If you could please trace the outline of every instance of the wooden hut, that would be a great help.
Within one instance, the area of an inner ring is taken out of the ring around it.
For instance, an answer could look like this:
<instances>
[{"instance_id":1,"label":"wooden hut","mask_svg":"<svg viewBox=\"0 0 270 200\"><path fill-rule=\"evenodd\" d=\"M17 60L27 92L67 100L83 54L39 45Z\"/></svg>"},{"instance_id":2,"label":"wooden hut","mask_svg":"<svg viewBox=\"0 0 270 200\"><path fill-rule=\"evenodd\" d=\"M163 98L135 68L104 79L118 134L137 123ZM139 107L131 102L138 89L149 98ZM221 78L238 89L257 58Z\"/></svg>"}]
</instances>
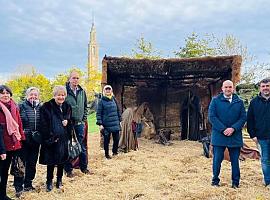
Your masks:
<instances>
[{"instance_id":1,"label":"wooden hut","mask_svg":"<svg viewBox=\"0 0 270 200\"><path fill-rule=\"evenodd\" d=\"M183 104L185 100L189 98L191 94L198 97L200 106L201 120L202 124L208 132L210 128L207 118L207 111L211 98L219 93L223 81L228 79L232 80L235 84L239 82L240 78L240 71L242 59L241 56L236 55L234 56L205 57L196 58L175 59L159 59L155 60L143 59L136 59L104 56L102 63L102 86L108 84L112 85L116 99L117 99L121 108L138 106L144 102L149 102L150 109L154 116L154 122L157 129L168 129L172 130L177 134L181 134L183 127L181 127L181 113L183 109Z\"/></svg>"}]
</instances>

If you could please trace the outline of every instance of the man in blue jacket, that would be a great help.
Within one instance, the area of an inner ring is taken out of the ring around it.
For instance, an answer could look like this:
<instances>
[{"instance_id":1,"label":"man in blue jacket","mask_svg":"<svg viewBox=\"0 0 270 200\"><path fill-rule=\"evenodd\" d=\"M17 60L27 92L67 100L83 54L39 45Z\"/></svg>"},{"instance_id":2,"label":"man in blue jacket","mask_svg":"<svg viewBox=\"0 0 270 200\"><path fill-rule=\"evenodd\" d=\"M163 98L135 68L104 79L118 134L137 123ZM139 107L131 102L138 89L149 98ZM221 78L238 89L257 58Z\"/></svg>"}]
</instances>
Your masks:
<instances>
[{"instance_id":1,"label":"man in blue jacket","mask_svg":"<svg viewBox=\"0 0 270 200\"><path fill-rule=\"evenodd\" d=\"M219 182L220 182L219 176L222 162L224 157L224 152L227 147L230 157L232 169L232 188L239 188L240 174L239 160L240 150L243 145L242 128L246 121L246 113L243 101L234 93L234 86L232 81L227 80L222 83L222 93L212 99L209 107L208 116L209 120L212 125L211 141L213 148L213 166L212 164L213 171L212 186L220 186Z\"/></svg>"},{"instance_id":2,"label":"man in blue jacket","mask_svg":"<svg viewBox=\"0 0 270 200\"><path fill-rule=\"evenodd\" d=\"M265 186L270 186L270 79L264 79L259 83L260 87L260 93L251 101L248 109L247 118L247 129L250 136L255 142L260 144L261 150L261 161L262 169L264 177Z\"/></svg>"}]
</instances>

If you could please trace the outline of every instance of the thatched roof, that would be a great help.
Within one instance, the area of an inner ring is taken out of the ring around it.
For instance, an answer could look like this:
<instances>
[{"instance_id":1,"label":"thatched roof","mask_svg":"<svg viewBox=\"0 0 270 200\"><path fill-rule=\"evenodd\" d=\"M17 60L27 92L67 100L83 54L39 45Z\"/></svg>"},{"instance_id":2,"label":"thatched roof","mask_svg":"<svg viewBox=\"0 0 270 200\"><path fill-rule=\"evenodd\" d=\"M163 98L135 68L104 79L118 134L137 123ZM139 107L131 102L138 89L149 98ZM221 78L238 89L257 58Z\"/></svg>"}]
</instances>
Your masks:
<instances>
[{"instance_id":1,"label":"thatched roof","mask_svg":"<svg viewBox=\"0 0 270 200\"><path fill-rule=\"evenodd\" d=\"M167 84L177 84L189 86L200 82L202 85L206 83L213 82L224 79L232 79L235 83L240 81L241 56L229 56L209 57L191 58L179 59L175 58L171 59L159 59L155 60L145 59L137 59L114 57L109 57L105 56L102 63L103 67L102 73L103 71L102 83L118 82L118 81L135 84L137 82L143 81L149 84L159 84L166 80Z\"/></svg>"}]
</instances>

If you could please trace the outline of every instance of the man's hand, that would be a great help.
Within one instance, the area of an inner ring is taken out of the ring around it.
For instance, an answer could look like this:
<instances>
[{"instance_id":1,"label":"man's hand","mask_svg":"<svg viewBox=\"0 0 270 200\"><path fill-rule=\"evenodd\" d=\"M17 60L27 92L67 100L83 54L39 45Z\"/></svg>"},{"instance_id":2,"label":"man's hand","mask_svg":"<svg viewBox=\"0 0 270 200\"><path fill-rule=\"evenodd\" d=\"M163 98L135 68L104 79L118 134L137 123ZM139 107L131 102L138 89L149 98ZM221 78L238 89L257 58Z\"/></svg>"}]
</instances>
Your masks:
<instances>
[{"instance_id":1,"label":"man's hand","mask_svg":"<svg viewBox=\"0 0 270 200\"><path fill-rule=\"evenodd\" d=\"M1 154L0 157L1 160L5 160L6 158L6 154Z\"/></svg>"},{"instance_id":2,"label":"man's hand","mask_svg":"<svg viewBox=\"0 0 270 200\"><path fill-rule=\"evenodd\" d=\"M226 128L223 133L225 134L223 135L230 136L233 134L234 130L234 128Z\"/></svg>"},{"instance_id":3,"label":"man's hand","mask_svg":"<svg viewBox=\"0 0 270 200\"><path fill-rule=\"evenodd\" d=\"M68 120L63 120L62 123L64 127L67 126L68 122Z\"/></svg>"}]
</instances>

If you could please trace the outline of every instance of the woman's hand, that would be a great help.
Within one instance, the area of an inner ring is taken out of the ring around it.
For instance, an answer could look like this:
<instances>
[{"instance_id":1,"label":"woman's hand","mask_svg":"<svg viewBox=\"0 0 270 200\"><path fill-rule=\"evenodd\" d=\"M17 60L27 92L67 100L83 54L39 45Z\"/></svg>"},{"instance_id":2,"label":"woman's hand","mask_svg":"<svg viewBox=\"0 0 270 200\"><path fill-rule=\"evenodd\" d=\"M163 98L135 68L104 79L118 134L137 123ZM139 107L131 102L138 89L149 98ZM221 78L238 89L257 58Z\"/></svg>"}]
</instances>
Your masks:
<instances>
[{"instance_id":1,"label":"woman's hand","mask_svg":"<svg viewBox=\"0 0 270 200\"><path fill-rule=\"evenodd\" d=\"M103 125L100 125L99 128L100 132L101 131L104 129Z\"/></svg>"},{"instance_id":2,"label":"woman's hand","mask_svg":"<svg viewBox=\"0 0 270 200\"><path fill-rule=\"evenodd\" d=\"M0 157L1 160L5 160L6 158L6 154L1 154Z\"/></svg>"},{"instance_id":3,"label":"woman's hand","mask_svg":"<svg viewBox=\"0 0 270 200\"><path fill-rule=\"evenodd\" d=\"M63 126L67 126L68 122L68 120L63 120L62 122Z\"/></svg>"}]
</instances>

